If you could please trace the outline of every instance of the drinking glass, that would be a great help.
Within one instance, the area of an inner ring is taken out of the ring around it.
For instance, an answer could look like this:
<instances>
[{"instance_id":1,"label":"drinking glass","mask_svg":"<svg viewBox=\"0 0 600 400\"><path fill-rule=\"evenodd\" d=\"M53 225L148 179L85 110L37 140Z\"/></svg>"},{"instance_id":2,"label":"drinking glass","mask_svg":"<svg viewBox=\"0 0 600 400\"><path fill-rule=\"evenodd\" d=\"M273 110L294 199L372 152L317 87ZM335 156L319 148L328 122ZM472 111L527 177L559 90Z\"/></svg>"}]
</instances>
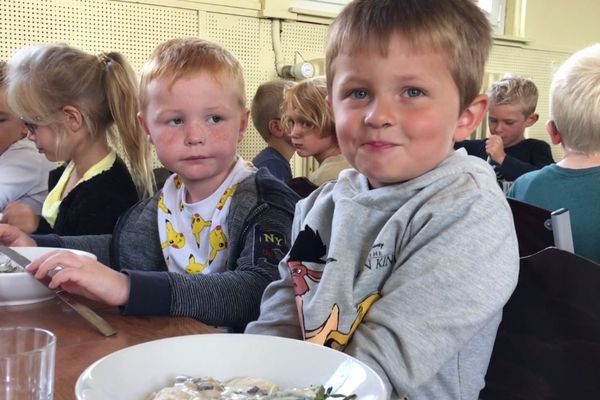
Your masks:
<instances>
[{"instance_id":1,"label":"drinking glass","mask_svg":"<svg viewBox=\"0 0 600 400\"><path fill-rule=\"evenodd\" d=\"M52 400L53 395L56 336L52 332L43 329L30 327L8 327L0 329L0 400Z\"/></svg>"}]
</instances>

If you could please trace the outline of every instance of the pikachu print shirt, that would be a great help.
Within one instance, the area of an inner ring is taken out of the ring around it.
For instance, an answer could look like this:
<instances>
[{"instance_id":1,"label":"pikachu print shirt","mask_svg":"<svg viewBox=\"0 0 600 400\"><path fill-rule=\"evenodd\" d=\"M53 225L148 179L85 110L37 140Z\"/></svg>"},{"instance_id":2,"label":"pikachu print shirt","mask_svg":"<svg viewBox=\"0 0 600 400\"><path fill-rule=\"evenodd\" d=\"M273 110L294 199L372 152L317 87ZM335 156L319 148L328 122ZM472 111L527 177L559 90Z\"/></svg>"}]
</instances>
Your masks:
<instances>
[{"instance_id":1,"label":"pikachu print shirt","mask_svg":"<svg viewBox=\"0 0 600 400\"><path fill-rule=\"evenodd\" d=\"M231 172L217 190L209 197L199 202L193 203L186 203L186 190L184 184L178 175L173 175L165 182L158 204L158 227L163 255L169 271L191 274L223 272L227 263L228 234L227 217L232 197L235 192L238 183L257 170L239 156Z\"/></svg>"}]
</instances>

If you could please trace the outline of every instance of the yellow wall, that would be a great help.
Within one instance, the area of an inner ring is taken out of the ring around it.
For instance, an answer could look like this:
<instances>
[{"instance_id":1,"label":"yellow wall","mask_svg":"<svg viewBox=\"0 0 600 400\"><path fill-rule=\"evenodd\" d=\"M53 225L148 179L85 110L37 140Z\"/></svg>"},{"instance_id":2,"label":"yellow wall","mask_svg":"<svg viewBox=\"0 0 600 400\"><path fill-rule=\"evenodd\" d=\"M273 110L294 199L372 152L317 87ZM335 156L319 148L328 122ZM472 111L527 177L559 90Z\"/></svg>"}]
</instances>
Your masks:
<instances>
[{"instance_id":1,"label":"yellow wall","mask_svg":"<svg viewBox=\"0 0 600 400\"><path fill-rule=\"evenodd\" d=\"M522 26L522 34L527 41L522 47L513 47L509 45L499 44L494 47L487 68L490 73L509 72L519 73L532 78L539 88L540 94L538 105L540 119L538 123L528 130L527 136L549 141L544 125L548 118L549 88L553 73L560 64L572 53L593 43L600 42L600 25L597 21L597 17L600 13L600 2L595 0L508 0L522 5L525 11ZM561 146L551 146L556 162L562 158L563 153Z\"/></svg>"},{"instance_id":2,"label":"yellow wall","mask_svg":"<svg viewBox=\"0 0 600 400\"><path fill-rule=\"evenodd\" d=\"M527 0L525 22L524 28L526 37L531 40L530 46L534 48L561 50L572 52L596 42L600 42L600 23L597 22L600 15L600 1L596 0Z\"/></svg>"}]
</instances>

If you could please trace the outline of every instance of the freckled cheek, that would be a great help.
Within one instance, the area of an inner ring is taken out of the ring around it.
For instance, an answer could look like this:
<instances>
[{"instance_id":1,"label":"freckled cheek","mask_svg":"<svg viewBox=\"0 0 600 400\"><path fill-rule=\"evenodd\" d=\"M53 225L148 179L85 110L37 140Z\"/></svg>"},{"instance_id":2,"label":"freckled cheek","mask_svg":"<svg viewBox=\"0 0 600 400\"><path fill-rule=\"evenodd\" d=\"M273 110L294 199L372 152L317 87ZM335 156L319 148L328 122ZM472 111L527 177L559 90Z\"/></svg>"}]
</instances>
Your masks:
<instances>
[{"instance_id":1,"label":"freckled cheek","mask_svg":"<svg viewBox=\"0 0 600 400\"><path fill-rule=\"evenodd\" d=\"M180 139L176 139L172 137L164 138L166 137L154 137L154 146L157 154L162 154L168 156L174 156L173 152L178 148L184 147L183 141Z\"/></svg>"}]
</instances>

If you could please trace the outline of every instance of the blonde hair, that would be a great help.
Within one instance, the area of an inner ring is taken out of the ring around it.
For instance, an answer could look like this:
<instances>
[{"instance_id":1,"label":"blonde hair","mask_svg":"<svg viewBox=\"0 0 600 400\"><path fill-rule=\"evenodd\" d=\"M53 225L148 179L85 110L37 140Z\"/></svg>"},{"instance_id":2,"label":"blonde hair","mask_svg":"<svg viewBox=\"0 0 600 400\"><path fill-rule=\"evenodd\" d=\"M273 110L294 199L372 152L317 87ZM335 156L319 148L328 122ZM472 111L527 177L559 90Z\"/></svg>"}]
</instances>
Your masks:
<instances>
[{"instance_id":1,"label":"blonde hair","mask_svg":"<svg viewBox=\"0 0 600 400\"><path fill-rule=\"evenodd\" d=\"M490 101L490 105L515 105L520 106L521 110L526 117L535 112L537 106L538 96L538 90L534 82L527 78L518 75L506 74L499 80L491 84L487 91L487 94Z\"/></svg>"},{"instance_id":2,"label":"blonde hair","mask_svg":"<svg viewBox=\"0 0 600 400\"><path fill-rule=\"evenodd\" d=\"M595 44L577 52L564 62L554 74L550 89L550 117L554 122L561 135L564 147L585 154L591 154L600 152L600 44Z\"/></svg>"},{"instance_id":3,"label":"blonde hair","mask_svg":"<svg viewBox=\"0 0 600 400\"><path fill-rule=\"evenodd\" d=\"M216 80L222 84L229 84L230 79L237 86L239 98L239 106L244 108L246 104L243 71L239 62L231 53L219 45L215 43L197 38L181 38L170 40L160 45L154 50L149 59L142 68L140 80L139 94L141 110L145 110L148 105L148 87L151 81L169 78L171 86L180 78L205 71L211 73Z\"/></svg>"},{"instance_id":4,"label":"blonde hair","mask_svg":"<svg viewBox=\"0 0 600 400\"><path fill-rule=\"evenodd\" d=\"M290 133L293 125L286 112L288 108L294 110L300 114L309 122L318 129L321 137L333 136L335 139L335 125L331 111L326 102L327 94L327 84L324 77L315 77L315 78L303 80L285 89L284 88L282 107L282 126L286 132Z\"/></svg>"},{"instance_id":5,"label":"blonde hair","mask_svg":"<svg viewBox=\"0 0 600 400\"><path fill-rule=\"evenodd\" d=\"M330 26L326 46L326 74L330 90L335 73L333 63L337 56L342 53L354 55L368 49L376 49L384 58L388 54L390 39L394 34L400 35L409 42L415 51L443 51L447 57L449 70L458 89L461 112L468 107L480 92L485 63L491 46L491 30L489 22L480 8L471 0L355 0L346 6Z\"/></svg>"},{"instance_id":6,"label":"blonde hair","mask_svg":"<svg viewBox=\"0 0 600 400\"><path fill-rule=\"evenodd\" d=\"M4 88L6 86L6 82L7 67L7 63L4 61L0 61L0 88Z\"/></svg>"},{"instance_id":7,"label":"blonde hair","mask_svg":"<svg viewBox=\"0 0 600 400\"><path fill-rule=\"evenodd\" d=\"M268 123L272 120L280 120L282 115L281 107L283 100L283 93L285 88L291 86L292 82L279 79L265 82L258 87L251 104L251 116L253 124L263 139L267 142L271 136Z\"/></svg>"},{"instance_id":8,"label":"blonde hair","mask_svg":"<svg viewBox=\"0 0 600 400\"><path fill-rule=\"evenodd\" d=\"M102 133L107 134L112 143L120 145L129 163L133 180L141 196L152 195L153 181L150 165L150 148L136 117L138 108L135 73L123 56L116 52L103 53L97 56L89 54L65 44L49 44L25 48L18 51L9 62L7 97L9 105L17 115L24 116L38 124L53 125L57 134L58 151L65 139L64 131L56 118L56 113L68 104L76 107L81 114L88 133L92 138Z\"/></svg>"}]
</instances>

